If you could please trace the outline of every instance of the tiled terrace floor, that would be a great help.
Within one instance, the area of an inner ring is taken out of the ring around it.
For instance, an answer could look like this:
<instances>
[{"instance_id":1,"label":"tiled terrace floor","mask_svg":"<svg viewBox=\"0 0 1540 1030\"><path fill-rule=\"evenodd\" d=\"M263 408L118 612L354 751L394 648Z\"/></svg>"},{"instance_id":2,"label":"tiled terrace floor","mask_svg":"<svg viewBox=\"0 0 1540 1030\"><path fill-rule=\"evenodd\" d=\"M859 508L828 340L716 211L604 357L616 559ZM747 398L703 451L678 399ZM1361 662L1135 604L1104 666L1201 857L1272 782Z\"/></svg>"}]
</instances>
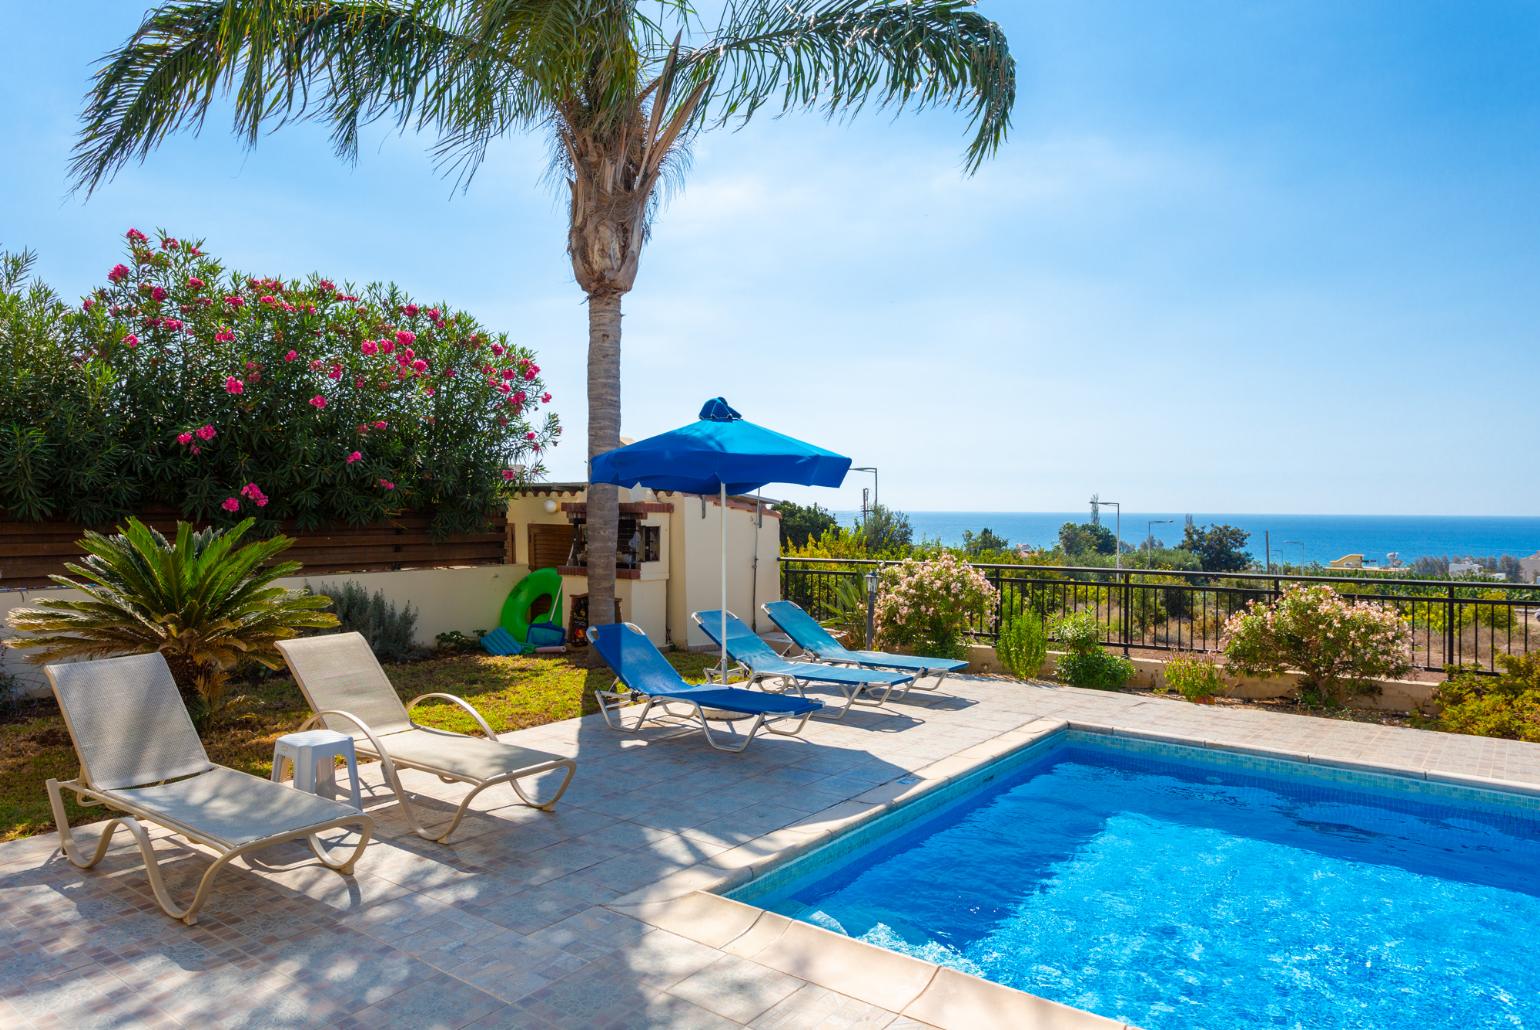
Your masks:
<instances>
[{"instance_id":1,"label":"tiled terrace floor","mask_svg":"<svg viewBox=\"0 0 1540 1030\"><path fill-rule=\"evenodd\" d=\"M368 803L381 828L350 880L319 867L298 849L272 855L272 868L231 868L193 928L167 919L153 904L136 850L123 835L101 867L82 874L56 855L53 834L0 845L0 1026L711 1027L903 1027L935 1022L981 1026L979 1011L956 1005L938 978L885 1007L870 1000L895 994L891 983L867 990L858 975L844 979L855 998L813 983L820 963L744 935L727 942L715 930L693 934L689 918L653 919L660 880L702 886L844 819L863 817L918 781L954 775L1054 720L1309 755L1330 760L1540 784L1540 747L1227 707L1199 707L1172 700L954 677L936 694L810 726L804 738L762 737L742 756L713 753L696 736L670 740L617 734L595 716L511 734L504 738L577 757L579 772L557 812L548 815L512 804L511 792L488 791L450 846L411 837L383 790ZM161 838L180 897L206 861L186 846ZM418 774L408 783L428 796L454 796L459 789ZM1067 1009L1038 1025L1080 1025Z\"/></svg>"}]
</instances>

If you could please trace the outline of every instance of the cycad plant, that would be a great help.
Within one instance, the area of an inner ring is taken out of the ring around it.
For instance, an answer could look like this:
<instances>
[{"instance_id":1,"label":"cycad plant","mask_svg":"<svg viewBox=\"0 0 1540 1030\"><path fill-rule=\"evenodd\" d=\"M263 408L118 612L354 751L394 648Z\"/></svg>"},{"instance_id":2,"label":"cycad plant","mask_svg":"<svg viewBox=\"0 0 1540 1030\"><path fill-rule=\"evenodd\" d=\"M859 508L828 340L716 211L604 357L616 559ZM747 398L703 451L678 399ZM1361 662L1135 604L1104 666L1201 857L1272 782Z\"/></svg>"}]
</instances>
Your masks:
<instances>
[{"instance_id":1,"label":"cycad plant","mask_svg":"<svg viewBox=\"0 0 1540 1030\"><path fill-rule=\"evenodd\" d=\"M80 543L88 556L65 567L76 578L53 576L54 583L86 594L85 599L45 598L34 606L13 610L7 621L11 628L29 635L10 641L10 646L31 650L34 663L160 651L165 657L196 719L217 714L225 704L231 674L251 661L275 669L283 664L273 644L306 630L336 627L328 597L276 586L273 580L297 572L298 562L272 562L293 540L280 536L241 545L254 520L247 519L230 528L195 531L189 523L179 523L174 542L132 517L114 536L89 531Z\"/></svg>"},{"instance_id":2,"label":"cycad plant","mask_svg":"<svg viewBox=\"0 0 1540 1030\"><path fill-rule=\"evenodd\" d=\"M92 190L133 158L143 159L172 132L200 128L218 96L233 97L234 131L253 147L265 129L307 117L329 123L338 154L355 159L362 126L381 118L432 135L442 164L465 180L479 166L492 140L536 128L551 137L554 167L570 198L567 248L577 282L588 296L588 454L619 446L621 297L632 289L662 181L681 176L688 142L704 127L744 122L762 107L819 110L832 117L871 107L951 107L966 112L973 134L964 163L970 172L998 148L1006 134L1015 91L1014 66L1002 31L967 0L730 0L715 30L706 32L690 0L173 0L151 10L133 36L106 60L87 99L73 168L78 186ZM586 498L590 611L611 613L618 524L617 488L595 484Z\"/></svg>"}]
</instances>

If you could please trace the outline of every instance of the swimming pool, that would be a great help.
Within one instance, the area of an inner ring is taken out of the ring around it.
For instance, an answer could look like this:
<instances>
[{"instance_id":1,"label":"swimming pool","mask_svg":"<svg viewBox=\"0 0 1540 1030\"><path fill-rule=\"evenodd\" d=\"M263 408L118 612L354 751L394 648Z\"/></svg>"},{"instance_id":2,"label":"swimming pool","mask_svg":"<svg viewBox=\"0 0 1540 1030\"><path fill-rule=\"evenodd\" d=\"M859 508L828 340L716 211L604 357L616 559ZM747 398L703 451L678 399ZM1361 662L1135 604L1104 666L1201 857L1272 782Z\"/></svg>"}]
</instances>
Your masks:
<instances>
[{"instance_id":1,"label":"swimming pool","mask_svg":"<svg viewBox=\"0 0 1540 1030\"><path fill-rule=\"evenodd\" d=\"M1195 1027L1540 1027L1540 798L1074 730L1060 733L739 887L732 897L866 941L1153 1030Z\"/></svg>"}]
</instances>

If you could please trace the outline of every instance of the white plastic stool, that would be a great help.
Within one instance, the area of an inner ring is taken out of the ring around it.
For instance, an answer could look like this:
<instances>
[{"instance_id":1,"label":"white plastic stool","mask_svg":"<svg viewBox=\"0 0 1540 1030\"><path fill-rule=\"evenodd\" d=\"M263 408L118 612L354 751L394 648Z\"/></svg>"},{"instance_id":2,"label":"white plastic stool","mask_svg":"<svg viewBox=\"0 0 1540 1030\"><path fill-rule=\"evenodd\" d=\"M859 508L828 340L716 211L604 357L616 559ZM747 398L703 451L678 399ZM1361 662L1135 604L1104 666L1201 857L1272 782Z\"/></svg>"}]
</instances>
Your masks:
<instances>
[{"instance_id":1,"label":"white plastic stool","mask_svg":"<svg viewBox=\"0 0 1540 1030\"><path fill-rule=\"evenodd\" d=\"M287 760L293 768L293 788L334 799L336 793L334 758L341 757L345 760L350 778L352 807L362 810L355 749L351 736L328 729L315 729L285 735L278 738L275 744L271 779L281 783L283 762Z\"/></svg>"}]
</instances>

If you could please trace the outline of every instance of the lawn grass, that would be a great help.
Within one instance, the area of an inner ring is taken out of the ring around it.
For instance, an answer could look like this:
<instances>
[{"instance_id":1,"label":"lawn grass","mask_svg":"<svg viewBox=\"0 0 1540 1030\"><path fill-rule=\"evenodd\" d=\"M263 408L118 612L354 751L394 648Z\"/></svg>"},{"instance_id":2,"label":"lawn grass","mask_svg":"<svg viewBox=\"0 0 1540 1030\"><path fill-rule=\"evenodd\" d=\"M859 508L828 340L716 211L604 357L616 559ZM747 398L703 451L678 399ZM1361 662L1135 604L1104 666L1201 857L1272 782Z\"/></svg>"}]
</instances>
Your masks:
<instances>
[{"instance_id":1,"label":"lawn grass","mask_svg":"<svg viewBox=\"0 0 1540 1030\"><path fill-rule=\"evenodd\" d=\"M386 670L403 701L430 692L457 693L480 711L495 732L508 732L598 711L593 691L609 687L613 676L589 650L555 656L505 657L467 654L387 666ZM70 779L79 771L71 743L60 715L51 700L25 704L17 714L0 724L0 842L54 829L44 785L47 778ZM264 777L270 776L272 751L277 737L297 729L310 712L292 678L274 675L246 685L222 718L202 731L204 743L212 761ZM463 710L446 702L426 702L413 712L422 725L473 733L477 727ZM668 659L690 682L700 682L714 655L673 651ZM80 808L65 792L71 825L102 819L102 810Z\"/></svg>"}]
</instances>

